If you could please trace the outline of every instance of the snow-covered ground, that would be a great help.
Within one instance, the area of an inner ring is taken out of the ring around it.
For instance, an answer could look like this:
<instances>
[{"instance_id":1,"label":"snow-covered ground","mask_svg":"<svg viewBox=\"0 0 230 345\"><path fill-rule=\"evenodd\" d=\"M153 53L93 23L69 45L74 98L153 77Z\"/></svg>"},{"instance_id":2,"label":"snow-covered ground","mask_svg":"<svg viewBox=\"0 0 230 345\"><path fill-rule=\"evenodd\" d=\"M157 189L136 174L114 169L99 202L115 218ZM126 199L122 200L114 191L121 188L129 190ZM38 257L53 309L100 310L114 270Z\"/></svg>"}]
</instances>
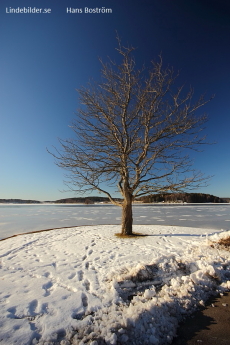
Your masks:
<instances>
[{"instance_id":1,"label":"snow-covered ground","mask_svg":"<svg viewBox=\"0 0 230 345\"><path fill-rule=\"evenodd\" d=\"M179 321L198 306L203 305L211 293L222 292L230 287L230 266L229 253L209 245L211 240L230 235L230 231L161 225L134 225L134 231L149 235L130 239L122 239L113 235L121 230L119 225L96 225L62 229L18 236L0 242L0 302L1 306L0 323L0 345L14 345L89 344L93 345L100 344L170 344L175 333Z\"/></svg>"}]
</instances>

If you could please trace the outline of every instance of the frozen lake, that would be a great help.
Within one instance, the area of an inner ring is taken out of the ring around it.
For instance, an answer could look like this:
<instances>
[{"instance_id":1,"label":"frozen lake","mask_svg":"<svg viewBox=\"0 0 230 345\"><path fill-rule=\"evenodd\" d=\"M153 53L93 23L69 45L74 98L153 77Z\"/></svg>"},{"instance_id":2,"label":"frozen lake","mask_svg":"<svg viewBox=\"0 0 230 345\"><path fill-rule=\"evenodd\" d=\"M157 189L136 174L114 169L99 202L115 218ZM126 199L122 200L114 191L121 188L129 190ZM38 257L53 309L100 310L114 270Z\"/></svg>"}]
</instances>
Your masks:
<instances>
[{"instance_id":1,"label":"frozen lake","mask_svg":"<svg viewBox=\"0 0 230 345\"><path fill-rule=\"evenodd\" d=\"M121 220L121 208L113 205L57 205L43 204L41 205L0 205L0 239L8 237L16 234L39 230L86 225L120 224ZM160 205L133 205L134 224L153 225L168 225L188 227L194 227L211 229L226 230L230 230L230 204L204 204Z\"/></svg>"}]
</instances>

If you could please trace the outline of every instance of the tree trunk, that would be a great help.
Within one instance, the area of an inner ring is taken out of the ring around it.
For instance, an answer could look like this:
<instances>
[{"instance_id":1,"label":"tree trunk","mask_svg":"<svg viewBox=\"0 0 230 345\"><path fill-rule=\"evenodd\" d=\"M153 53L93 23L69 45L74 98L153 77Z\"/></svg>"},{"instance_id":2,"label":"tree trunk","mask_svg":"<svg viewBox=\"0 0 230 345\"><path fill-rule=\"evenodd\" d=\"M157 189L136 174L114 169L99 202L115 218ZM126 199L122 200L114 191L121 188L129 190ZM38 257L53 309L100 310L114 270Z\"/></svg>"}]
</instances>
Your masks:
<instances>
[{"instance_id":1,"label":"tree trunk","mask_svg":"<svg viewBox=\"0 0 230 345\"><path fill-rule=\"evenodd\" d=\"M132 199L128 200L125 200L123 205L122 208L122 229L121 234L124 235L132 235L132 226L133 222L132 209Z\"/></svg>"}]
</instances>

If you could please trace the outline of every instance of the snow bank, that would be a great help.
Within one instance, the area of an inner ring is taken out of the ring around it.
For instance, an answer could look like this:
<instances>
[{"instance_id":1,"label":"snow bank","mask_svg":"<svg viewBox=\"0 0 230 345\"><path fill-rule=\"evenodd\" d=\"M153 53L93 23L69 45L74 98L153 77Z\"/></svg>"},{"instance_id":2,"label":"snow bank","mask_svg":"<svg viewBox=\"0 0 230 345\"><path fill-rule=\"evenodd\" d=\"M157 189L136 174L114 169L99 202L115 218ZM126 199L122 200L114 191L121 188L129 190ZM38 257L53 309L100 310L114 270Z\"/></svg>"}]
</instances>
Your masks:
<instances>
[{"instance_id":1,"label":"snow bank","mask_svg":"<svg viewBox=\"0 0 230 345\"><path fill-rule=\"evenodd\" d=\"M220 233L210 236L213 232L207 229L185 228L161 226L135 226L134 231L145 233L150 236L128 239L119 239L113 235L119 231L119 227L106 225L53 231L19 236L0 243L1 256L1 285L0 290L1 314L0 318L1 334L1 344L34 345L50 345L89 344L93 345L108 344L170 344L175 335L178 322L186 315L193 312L199 305L203 305L209 296L230 289L230 269L229 252L210 247L208 241L230 235L230 231Z\"/></svg>"}]
</instances>

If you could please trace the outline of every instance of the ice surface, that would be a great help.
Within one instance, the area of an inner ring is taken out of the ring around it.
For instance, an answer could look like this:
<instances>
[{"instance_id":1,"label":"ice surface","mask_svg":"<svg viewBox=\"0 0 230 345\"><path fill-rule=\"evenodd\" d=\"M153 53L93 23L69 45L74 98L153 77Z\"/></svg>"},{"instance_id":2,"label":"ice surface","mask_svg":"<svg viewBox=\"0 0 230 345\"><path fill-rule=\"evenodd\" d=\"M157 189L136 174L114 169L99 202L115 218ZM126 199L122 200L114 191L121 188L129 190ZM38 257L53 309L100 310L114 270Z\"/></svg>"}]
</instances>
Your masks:
<instances>
[{"instance_id":1,"label":"ice surface","mask_svg":"<svg viewBox=\"0 0 230 345\"><path fill-rule=\"evenodd\" d=\"M115 224L120 224L121 220L121 208L113 205L47 205L0 205L0 239L8 237L19 233L23 233L38 230L86 225ZM175 205L134 205L133 209L134 217L134 224L140 224L151 225L153 224L212 229L229 229L230 209L230 204L201 204L187 205L189 204Z\"/></svg>"}]
</instances>

